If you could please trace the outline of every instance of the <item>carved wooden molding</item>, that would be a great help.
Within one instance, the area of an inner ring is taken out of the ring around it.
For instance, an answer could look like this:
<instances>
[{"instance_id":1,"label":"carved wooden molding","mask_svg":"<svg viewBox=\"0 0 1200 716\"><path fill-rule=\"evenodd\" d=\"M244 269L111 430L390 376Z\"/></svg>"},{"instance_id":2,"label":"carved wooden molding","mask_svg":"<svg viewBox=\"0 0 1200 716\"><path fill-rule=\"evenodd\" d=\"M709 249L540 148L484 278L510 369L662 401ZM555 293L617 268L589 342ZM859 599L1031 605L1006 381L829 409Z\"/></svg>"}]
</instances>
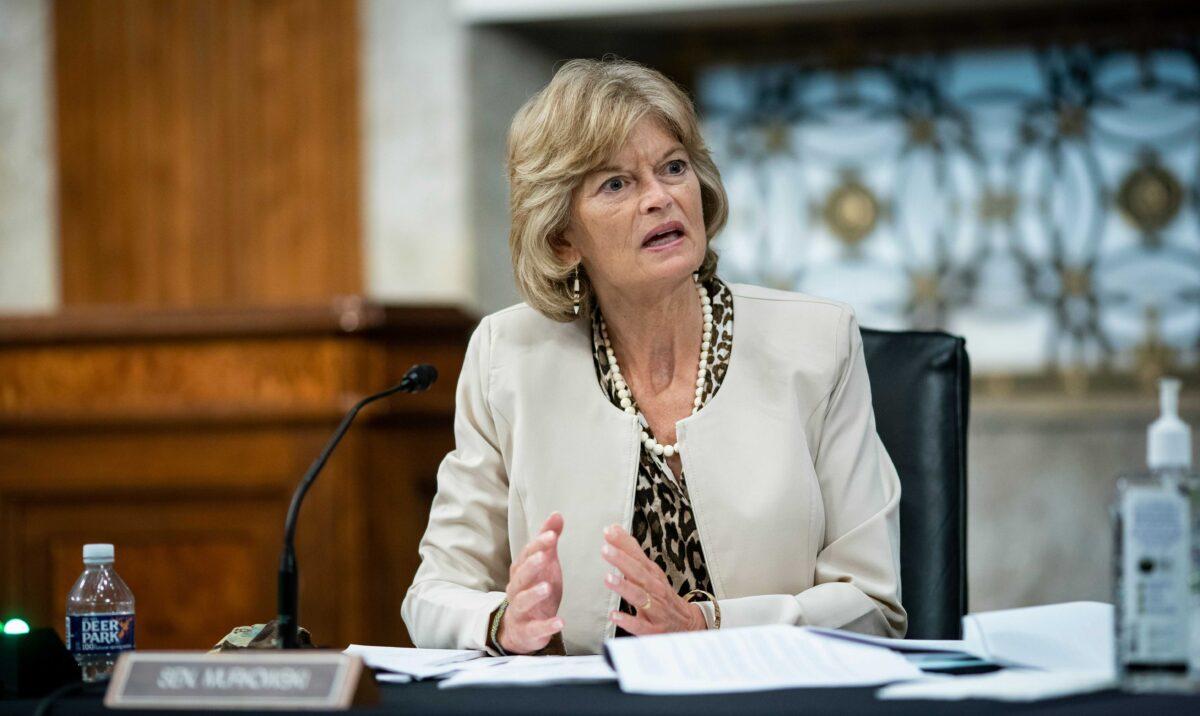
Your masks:
<instances>
[{"instance_id":1,"label":"carved wooden molding","mask_svg":"<svg viewBox=\"0 0 1200 716\"><path fill-rule=\"evenodd\" d=\"M347 299L327 305L284 309L154 311L79 309L48 317L0 318L0 426L71 427L98 423L134 425L247 422L325 422L338 419L358 398L395 382L412 363L427 362L439 368L442 379L427 393L385 403L363 418L378 419L391 415L448 415L453 410L453 391L467 335L476 321L460 310L446 307L401 307Z\"/></svg>"},{"instance_id":2,"label":"carved wooden molding","mask_svg":"<svg viewBox=\"0 0 1200 716\"><path fill-rule=\"evenodd\" d=\"M14 345L50 343L118 342L178 339L217 339L295 335L312 336L321 334L379 336L385 335L420 340L434 336L463 335L477 323L477 318L457 307L448 305L404 306L379 303L357 296L347 296L327 303L281 307L168 309L140 309L121 306L72 307L49 315L0 315L0 349Z\"/></svg>"}]
</instances>

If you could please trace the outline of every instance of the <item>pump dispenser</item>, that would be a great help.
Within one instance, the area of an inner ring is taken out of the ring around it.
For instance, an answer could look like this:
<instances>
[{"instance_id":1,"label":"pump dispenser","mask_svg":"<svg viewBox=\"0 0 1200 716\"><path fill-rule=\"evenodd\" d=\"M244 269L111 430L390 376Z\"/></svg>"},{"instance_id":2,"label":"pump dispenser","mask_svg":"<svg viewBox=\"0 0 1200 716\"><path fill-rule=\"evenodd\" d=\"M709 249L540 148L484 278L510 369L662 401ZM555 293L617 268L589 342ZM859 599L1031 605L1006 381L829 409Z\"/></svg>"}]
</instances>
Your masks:
<instances>
[{"instance_id":1,"label":"pump dispenser","mask_svg":"<svg viewBox=\"0 0 1200 716\"><path fill-rule=\"evenodd\" d=\"M1160 405L1160 416L1150 426L1147 433L1147 465L1151 471L1174 470L1189 470L1192 464L1191 449L1191 430L1189 425L1179 418L1178 410L1181 381L1175 378L1164 378L1159 381Z\"/></svg>"}]
</instances>

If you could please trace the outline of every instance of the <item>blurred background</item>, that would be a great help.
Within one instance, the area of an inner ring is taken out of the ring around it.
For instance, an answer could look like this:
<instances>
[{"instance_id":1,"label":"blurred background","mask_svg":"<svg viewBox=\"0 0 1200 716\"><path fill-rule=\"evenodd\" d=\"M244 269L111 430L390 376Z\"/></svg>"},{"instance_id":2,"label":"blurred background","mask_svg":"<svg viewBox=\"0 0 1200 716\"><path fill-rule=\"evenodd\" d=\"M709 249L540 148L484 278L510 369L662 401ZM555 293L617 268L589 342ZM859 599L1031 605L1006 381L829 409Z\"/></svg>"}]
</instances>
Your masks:
<instances>
[{"instance_id":1,"label":"blurred background","mask_svg":"<svg viewBox=\"0 0 1200 716\"><path fill-rule=\"evenodd\" d=\"M723 277L848 300L865 327L943 329L965 336L974 367L969 474L970 610L1111 597L1109 504L1116 476L1144 464L1144 427L1156 416L1155 378L1168 373L1184 378L1184 419L1200 425L1200 5L1190 2L1063 0L0 0L0 615L60 626L83 542L115 542L118 569L138 597L139 647L208 647L234 626L270 620L283 515L294 484L352 401L397 379L412 362L434 362L443 375L434 391L375 409L345 442L307 503L300 529L301 621L321 643L408 643L398 608L413 571L438 462L452 444L453 387L467 337L479 316L517 301L508 257L504 138L512 114L567 58L614 53L658 67L693 94L732 200L731 221L717 243Z\"/></svg>"}]
</instances>

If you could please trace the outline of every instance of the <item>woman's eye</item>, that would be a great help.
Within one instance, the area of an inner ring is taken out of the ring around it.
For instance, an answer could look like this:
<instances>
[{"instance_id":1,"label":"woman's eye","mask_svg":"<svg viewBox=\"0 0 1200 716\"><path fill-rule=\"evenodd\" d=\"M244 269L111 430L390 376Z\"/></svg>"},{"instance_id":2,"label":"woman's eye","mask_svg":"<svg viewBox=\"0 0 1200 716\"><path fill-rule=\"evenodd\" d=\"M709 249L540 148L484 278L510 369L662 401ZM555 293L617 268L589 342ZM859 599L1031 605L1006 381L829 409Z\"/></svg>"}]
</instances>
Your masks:
<instances>
[{"instance_id":1,"label":"woman's eye","mask_svg":"<svg viewBox=\"0 0 1200 716\"><path fill-rule=\"evenodd\" d=\"M685 161L676 159L668 163L667 168L668 173L677 175L683 173L686 169L687 165Z\"/></svg>"},{"instance_id":2,"label":"woman's eye","mask_svg":"<svg viewBox=\"0 0 1200 716\"><path fill-rule=\"evenodd\" d=\"M623 180L618 178L612 178L605 182L602 188L607 191L614 192L619 191L624 185Z\"/></svg>"}]
</instances>

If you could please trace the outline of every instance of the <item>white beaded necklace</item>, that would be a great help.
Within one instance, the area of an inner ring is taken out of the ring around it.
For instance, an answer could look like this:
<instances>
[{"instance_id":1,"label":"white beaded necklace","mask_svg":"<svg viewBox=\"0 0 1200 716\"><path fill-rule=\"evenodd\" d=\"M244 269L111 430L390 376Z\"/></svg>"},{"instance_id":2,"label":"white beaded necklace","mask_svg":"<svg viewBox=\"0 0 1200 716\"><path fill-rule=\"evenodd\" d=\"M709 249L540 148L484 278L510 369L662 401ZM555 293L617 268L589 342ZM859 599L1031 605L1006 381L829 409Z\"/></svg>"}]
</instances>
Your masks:
<instances>
[{"instance_id":1,"label":"white beaded necklace","mask_svg":"<svg viewBox=\"0 0 1200 716\"><path fill-rule=\"evenodd\" d=\"M709 352L711 345L713 325L711 300L705 288L700 282L697 273L693 275L701 302L703 329L692 414L696 413L702 405ZM626 414L637 415L637 410L632 395L622 375L610 342L605 321L601 314L600 321L600 331L608 362L612 371L612 379L616 388L621 407ZM661 445L643 429L640 438L646 448L657 456L671 457L681 452L679 444Z\"/></svg>"}]
</instances>

